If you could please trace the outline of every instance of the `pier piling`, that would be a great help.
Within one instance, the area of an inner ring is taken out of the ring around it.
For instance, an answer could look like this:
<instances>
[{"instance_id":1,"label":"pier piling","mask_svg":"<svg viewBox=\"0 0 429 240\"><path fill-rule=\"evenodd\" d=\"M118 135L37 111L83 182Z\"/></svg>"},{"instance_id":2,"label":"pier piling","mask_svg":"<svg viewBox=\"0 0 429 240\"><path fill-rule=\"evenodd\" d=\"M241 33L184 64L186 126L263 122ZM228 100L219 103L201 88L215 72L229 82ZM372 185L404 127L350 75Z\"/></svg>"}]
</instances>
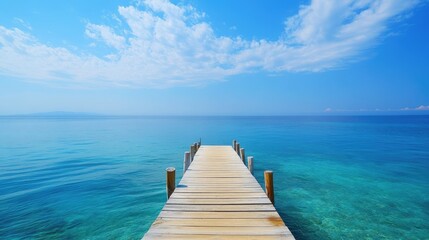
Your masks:
<instances>
[{"instance_id":1,"label":"pier piling","mask_svg":"<svg viewBox=\"0 0 429 240\"><path fill-rule=\"evenodd\" d=\"M186 151L188 152L185 152L184 157L183 170L183 172L184 174L189 167L191 163L191 161L190 152Z\"/></svg>"},{"instance_id":2,"label":"pier piling","mask_svg":"<svg viewBox=\"0 0 429 240\"><path fill-rule=\"evenodd\" d=\"M265 187L266 193L268 197L272 203L273 205L274 203L274 190L273 175L273 171L269 170L266 170L264 173Z\"/></svg>"},{"instance_id":3,"label":"pier piling","mask_svg":"<svg viewBox=\"0 0 429 240\"><path fill-rule=\"evenodd\" d=\"M249 156L247 159L248 168L251 174L253 175L253 166L254 168L253 163L253 158L254 160L253 156Z\"/></svg>"},{"instance_id":4,"label":"pier piling","mask_svg":"<svg viewBox=\"0 0 429 240\"><path fill-rule=\"evenodd\" d=\"M168 200L174 191L175 189L175 169L176 168L170 167L166 169L166 184L167 198Z\"/></svg>"},{"instance_id":5,"label":"pier piling","mask_svg":"<svg viewBox=\"0 0 429 240\"><path fill-rule=\"evenodd\" d=\"M240 148L240 156L244 164L245 160L245 149L244 148Z\"/></svg>"},{"instance_id":6,"label":"pier piling","mask_svg":"<svg viewBox=\"0 0 429 240\"><path fill-rule=\"evenodd\" d=\"M190 157L191 163L193 161L194 155L196 151L194 144L193 143L190 147Z\"/></svg>"}]
</instances>

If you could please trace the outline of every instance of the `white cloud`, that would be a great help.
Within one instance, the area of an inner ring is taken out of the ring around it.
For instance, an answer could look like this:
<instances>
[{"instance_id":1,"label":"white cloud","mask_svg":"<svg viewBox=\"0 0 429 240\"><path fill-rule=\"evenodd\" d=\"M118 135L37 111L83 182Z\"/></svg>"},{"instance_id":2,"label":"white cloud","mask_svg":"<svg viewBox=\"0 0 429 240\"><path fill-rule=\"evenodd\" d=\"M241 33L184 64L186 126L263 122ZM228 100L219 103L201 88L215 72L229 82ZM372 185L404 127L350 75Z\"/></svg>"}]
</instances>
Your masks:
<instances>
[{"instance_id":1,"label":"white cloud","mask_svg":"<svg viewBox=\"0 0 429 240\"><path fill-rule=\"evenodd\" d=\"M429 105L427 106L422 105L418 107L417 106L416 110L429 110Z\"/></svg>"},{"instance_id":2,"label":"white cloud","mask_svg":"<svg viewBox=\"0 0 429 240\"><path fill-rule=\"evenodd\" d=\"M426 105L420 105L420 106L413 108L406 107L401 109L403 111L429 111L429 105L425 106Z\"/></svg>"},{"instance_id":3,"label":"white cloud","mask_svg":"<svg viewBox=\"0 0 429 240\"><path fill-rule=\"evenodd\" d=\"M14 19L15 21L16 22L21 25L25 28L31 31L32 29L31 25L27 23L27 22L20 18L15 17Z\"/></svg>"},{"instance_id":4,"label":"white cloud","mask_svg":"<svg viewBox=\"0 0 429 240\"><path fill-rule=\"evenodd\" d=\"M113 29L107 26L92 24L87 24L85 32L88 37L98 40L102 41L107 44L107 45L119 50L124 48L125 46L125 38L114 33Z\"/></svg>"},{"instance_id":5,"label":"white cloud","mask_svg":"<svg viewBox=\"0 0 429 240\"><path fill-rule=\"evenodd\" d=\"M40 81L63 82L78 85L102 84L120 86L144 86L155 87L202 84L211 81L222 80L229 76L254 71L264 71L270 73L288 71L322 71L343 66L346 62L353 61L365 51L378 43L383 34L387 32L392 21L407 13L418 4L418 0L354 0L329 1L315 0L308 5L301 6L299 12L285 21L285 32L277 41L259 40L246 40L238 37L218 36L210 25L204 21L204 13L199 12L191 6L177 6L166 0L148 0L139 2L136 6L118 6L119 19L125 29L120 29L98 24L88 23L85 32L87 36L112 48L111 54L102 57L90 54L80 55L61 47L55 47L42 43L29 34L17 28L7 28L0 26L0 74Z\"/></svg>"},{"instance_id":6,"label":"white cloud","mask_svg":"<svg viewBox=\"0 0 429 240\"><path fill-rule=\"evenodd\" d=\"M429 111L429 105L421 105L417 107L406 107L398 109L399 108L391 109L392 108L386 109L377 108L373 109L339 109L327 108L323 111L326 112L340 112L338 113L345 112L389 112L408 111Z\"/></svg>"}]
</instances>

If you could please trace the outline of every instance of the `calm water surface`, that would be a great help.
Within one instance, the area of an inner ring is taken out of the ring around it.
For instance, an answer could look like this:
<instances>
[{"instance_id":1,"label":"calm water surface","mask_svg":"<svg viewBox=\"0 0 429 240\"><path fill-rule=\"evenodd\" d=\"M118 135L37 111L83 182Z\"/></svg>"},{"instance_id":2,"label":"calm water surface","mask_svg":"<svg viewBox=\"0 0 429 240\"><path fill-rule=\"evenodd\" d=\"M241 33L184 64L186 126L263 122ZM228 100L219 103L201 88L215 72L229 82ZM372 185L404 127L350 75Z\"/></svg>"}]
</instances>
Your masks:
<instances>
[{"instance_id":1,"label":"calm water surface","mask_svg":"<svg viewBox=\"0 0 429 240\"><path fill-rule=\"evenodd\" d=\"M165 167L175 166L179 180L182 170L183 152L188 150L189 145L201 137L204 144L230 144L235 137L246 150L246 154L255 156L255 175L261 184L264 169L275 170L276 208L297 239L429 239L429 116L372 116L368 117L205 117L41 118L0 118L0 239L141 239L165 203Z\"/></svg>"}]
</instances>

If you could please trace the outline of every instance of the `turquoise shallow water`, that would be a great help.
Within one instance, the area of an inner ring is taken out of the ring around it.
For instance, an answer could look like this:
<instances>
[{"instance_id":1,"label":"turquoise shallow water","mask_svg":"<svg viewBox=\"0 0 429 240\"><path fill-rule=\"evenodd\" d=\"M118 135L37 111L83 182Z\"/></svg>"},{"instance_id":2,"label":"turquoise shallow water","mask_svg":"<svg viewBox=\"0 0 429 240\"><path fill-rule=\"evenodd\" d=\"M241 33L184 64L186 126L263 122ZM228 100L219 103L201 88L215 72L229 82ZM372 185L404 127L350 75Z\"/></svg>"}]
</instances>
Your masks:
<instances>
[{"instance_id":1,"label":"turquoise shallow water","mask_svg":"<svg viewBox=\"0 0 429 240\"><path fill-rule=\"evenodd\" d=\"M238 139L248 155L255 156L255 175L261 184L264 169L273 169L275 173L276 207L288 226L298 239L429 239L429 116L373 116L369 117L215 117L55 118L0 118L0 239L138 239L142 237L158 214L165 201L165 167L175 166L180 180L182 170L183 152L188 150L189 145L201 137L204 144L231 144L232 139Z\"/></svg>"}]
</instances>

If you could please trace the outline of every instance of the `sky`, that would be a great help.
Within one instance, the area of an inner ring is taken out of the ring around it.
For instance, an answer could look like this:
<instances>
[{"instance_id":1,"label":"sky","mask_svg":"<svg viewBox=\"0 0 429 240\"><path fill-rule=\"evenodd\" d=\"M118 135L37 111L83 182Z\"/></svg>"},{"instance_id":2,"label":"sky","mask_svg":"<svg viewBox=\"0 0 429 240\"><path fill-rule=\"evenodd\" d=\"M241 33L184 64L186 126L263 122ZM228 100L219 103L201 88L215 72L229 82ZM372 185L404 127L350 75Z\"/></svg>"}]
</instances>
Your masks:
<instances>
[{"instance_id":1,"label":"sky","mask_svg":"<svg viewBox=\"0 0 429 240\"><path fill-rule=\"evenodd\" d=\"M157 0L74 1L26 0L0 0L0 115L61 111L122 115L273 115L342 114L429 114L429 7L427 0L399 0L277 1L222 0L212 1L184 0L177 1Z\"/></svg>"}]
</instances>

